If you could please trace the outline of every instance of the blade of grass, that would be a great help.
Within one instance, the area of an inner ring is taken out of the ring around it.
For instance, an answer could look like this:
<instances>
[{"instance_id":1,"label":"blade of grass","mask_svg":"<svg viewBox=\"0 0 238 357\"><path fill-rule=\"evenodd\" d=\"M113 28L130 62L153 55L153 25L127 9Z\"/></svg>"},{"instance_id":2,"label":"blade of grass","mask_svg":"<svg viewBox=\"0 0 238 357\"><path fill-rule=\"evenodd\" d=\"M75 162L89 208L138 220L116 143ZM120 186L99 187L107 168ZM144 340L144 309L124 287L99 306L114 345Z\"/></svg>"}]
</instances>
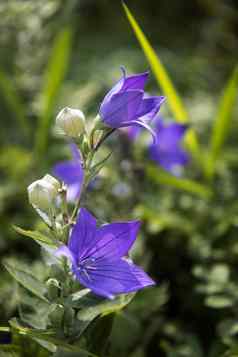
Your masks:
<instances>
[{"instance_id":1,"label":"blade of grass","mask_svg":"<svg viewBox=\"0 0 238 357\"><path fill-rule=\"evenodd\" d=\"M0 327L0 332L10 332L10 328L9 327L1 326Z\"/></svg>"},{"instance_id":2,"label":"blade of grass","mask_svg":"<svg viewBox=\"0 0 238 357\"><path fill-rule=\"evenodd\" d=\"M234 107L237 95L238 89L238 64L232 73L224 90L218 106L218 112L214 122L213 128L210 141L210 148L207 161L206 169L206 173L208 178L212 178L214 174L215 170L215 164L220 154L225 141L228 135L230 128L232 116L232 111Z\"/></svg>"},{"instance_id":3,"label":"blade of grass","mask_svg":"<svg viewBox=\"0 0 238 357\"><path fill-rule=\"evenodd\" d=\"M123 2L122 4L124 9L127 17L131 26L144 53L149 63L157 81L162 90L166 96L171 110L175 118L178 122L185 123L189 122L188 114L180 96L178 94L165 68L154 50L134 17L127 6ZM201 162L201 151L199 147L197 138L195 132L191 129L189 129L185 139L187 145L196 158Z\"/></svg>"},{"instance_id":4,"label":"blade of grass","mask_svg":"<svg viewBox=\"0 0 238 357\"><path fill-rule=\"evenodd\" d=\"M51 127L53 110L55 105L57 95L60 89L68 67L72 48L72 39L73 31L70 26L65 26L57 35L54 42L51 55L46 69L45 74L44 83L41 95L41 113L39 117L38 128L36 131L35 146L35 153L38 158L43 156L47 147L50 125Z\"/></svg>"},{"instance_id":5,"label":"blade of grass","mask_svg":"<svg viewBox=\"0 0 238 357\"><path fill-rule=\"evenodd\" d=\"M163 91L167 97L168 102L175 117L178 121L184 123L188 122L188 115L180 97L176 91L167 73L165 68L154 50L132 14L126 5L123 2L123 6L131 26L141 46L155 76L157 80Z\"/></svg>"},{"instance_id":6,"label":"blade of grass","mask_svg":"<svg viewBox=\"0 0 238 357\"><path fill-rule=\"evenodd\" d=\"M158 184L161 184L173 187L177 189L191 193L204 198L210 198L212 194L212 192L210 188L195 181L189 179L181 178L172 175L160 168L160 169L149 164L146 170L146 173L149 179Z\"/></svg>"},{"instance_id":7,"label":"blade of grass","mask_svg":"<svg viewBox=\"0 0 238 357\"><path fill-rule=\"evenodd\" d=\"M6 73L1 70L0 71L0 90L3 98L9 110L14 116L16 120L21 128L25 136L29 136L30 132L30 128L27 121L27 117L26 113L25 106L19 95L13 82L8 76Z\"/></svg>"}]
</instances>

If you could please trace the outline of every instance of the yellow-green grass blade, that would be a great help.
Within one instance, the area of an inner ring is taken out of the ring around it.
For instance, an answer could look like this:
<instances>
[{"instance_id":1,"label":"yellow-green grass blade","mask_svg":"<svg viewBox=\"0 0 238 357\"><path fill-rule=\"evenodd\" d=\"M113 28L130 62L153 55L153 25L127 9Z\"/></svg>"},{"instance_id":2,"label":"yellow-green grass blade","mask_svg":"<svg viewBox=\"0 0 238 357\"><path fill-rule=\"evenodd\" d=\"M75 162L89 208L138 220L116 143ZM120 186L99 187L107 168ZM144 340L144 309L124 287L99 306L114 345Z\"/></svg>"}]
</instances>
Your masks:
<instances>
[{"instance_id":1,"label":"yellow-green grass blade","mask_svg":"<svg viewBox=\"0 0 238 357\"><path fill-rule=\"evenodd\" d=\"M70 26L65 26L57 35L54 42L51 55L45 73L44 83L41 95L41 113L39 117L38 128L36 132L35 151L36 155L38 158L43 156L47 148L50 127L51 127L53 116L53 112L56 100L58 94L65 76L66 72L68 68L70 58L72 46L72 39L73 31Z\"/></svg>"},{"instance_id":2,"label":"yellow-green grass blade","mask_svg":"<svg viewBox=\"0 0 238 357\"><path fill-rule=\"evenodd\" d=\"M189 117L187 111L168 74L165 68L143 32L140 27L136 20L127 6L123 2L123 7L124 9L130 24L137 38L148 61L158 83L166 97L170 108L173 115L176 121L183 123L189 123ZM195 157L201 162L202 160L202 153L198 143L197 137L194 131L190 129L187 134L185 140L186 144Z\"/></svg>"},{"instance_id":3,"label":"yellow-green grass blade","mask_svg":"<svg viewBox=\"0 0 238 357\"><path fill-rule=\"evenodd\" d=\"M223 92L223 94L218 105L218 112L214 122L213 128L210 141L210 148L207 161L206 169L207 177L212 178L214 174L216 161L218 158L222 150L222 148L229 133L230 127L231 125L232 113L235 103L237 97L238 87L238 64L233 71Z\"/></svg>"},{"instance_id":4,"label":"yellow-green grass blade","mask_svg":"<svg viewBox=\"0 0 238 357\"><path fill-rule=\"evenodd\" d=\"M189 179L177 177L172 175L161 168L156 167L152 165L148 165L146 169L146 173L148 178L152 180L155 184L164 185L175 188L175 189L190 193L191 194L208 199L212 196L212 192L210 188L207 186L196 182L196 181Z\"/></svg>"},{"instance_id":5,"label":"yellow-green grass blade","mask_svg":"<svg viewBox=\"0 0 238 357\"><path fill-rule=\"evenodd\" d=\"M15 86L13 82L9 77L4 71L0 70L0 91L1 95L7 106L9 111L11 112L21 128L24 135L29 136L30 132L30 128L28 123L27 121L27 117L26 113L25 106L20 96L17 91Z\"/></svg>"}]
</instances>

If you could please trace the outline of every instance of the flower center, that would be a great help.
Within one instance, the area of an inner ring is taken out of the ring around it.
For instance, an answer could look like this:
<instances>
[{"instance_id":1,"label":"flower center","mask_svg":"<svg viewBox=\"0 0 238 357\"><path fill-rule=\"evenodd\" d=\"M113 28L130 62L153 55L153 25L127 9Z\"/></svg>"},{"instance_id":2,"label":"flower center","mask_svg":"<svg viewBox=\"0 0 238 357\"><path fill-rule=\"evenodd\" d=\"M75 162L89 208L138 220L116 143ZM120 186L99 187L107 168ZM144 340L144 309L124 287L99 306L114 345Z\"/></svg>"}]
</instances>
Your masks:
<instances>
[{"instance_id":1,"label":"flower center","mask_svg":"<svg viewBox=\"0 0 238 357\"><path fill-rule=\"evenodd\" d=\"M94 258L87 258L78 261L78 265L77 270L89 280L91 280L90 275L89 277L88 271L92 270L96 270L96 267L92 264L94 263L96 259Z\"/></svg>"}]
</instances>

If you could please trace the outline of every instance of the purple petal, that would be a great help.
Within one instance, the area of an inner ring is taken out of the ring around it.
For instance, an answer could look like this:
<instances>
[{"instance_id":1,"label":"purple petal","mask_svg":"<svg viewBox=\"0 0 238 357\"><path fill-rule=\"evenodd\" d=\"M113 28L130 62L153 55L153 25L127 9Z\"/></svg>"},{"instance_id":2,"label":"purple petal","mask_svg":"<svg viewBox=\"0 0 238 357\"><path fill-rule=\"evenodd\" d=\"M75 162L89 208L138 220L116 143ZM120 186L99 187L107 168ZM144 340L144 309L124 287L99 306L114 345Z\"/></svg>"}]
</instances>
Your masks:
<instances>
[{"instance_id":1,"label":"purple petal","mask_svg":"<svg viewBox=\"0 0 238 357\"><path fill-rule=\"evenodd\" d=\"M68 185L67 190L67 202L74 202L78 199L80 198L82 185L78 183L76 183Z\"/></svg>"},{"instance_id":2,"label":"purple petal","mask_svg":"<svg viewBox=\"0 0 238 357\"><path fill-rule=\"evenodd\" d=\"M83 258L92 257L98 260L104 258L117 259L126 255L133 244L136 238L140 225L140 221L132 221L128 222L120 222L109 224L103 225L98 229L94 240L92 240L88 247L87 251L84 251Z\"/></svg>"},{"instance_id":3,"label":"purple petal","mask_svg":"<svg viewBox=\"0 0 238 357\"><path fill-rule=\"evenodd\" d=\"M57 164L53 167L53 174L62 181L66 184L68 185L72 184L77 183L80 185L82 184L84 174L83 171L81 164L77 162L73 161L64 161Z\"/></svg>"},{"instance_id":4,"label":"purple petal","mask_svg":"<svg viewBox=\"0 0 238 357\"><path fill-rule=\"evenodd\" d=\"M181 146L183 137L187 129L186 125L175 123L171 123L165 124L162 118L160 116L155 122L155 128L157 136L157 144L152 144L149 148L149 152L150 158L156 162L160 165L166 170L177 176L181 175L181 168L187 164L189 160L189 156L186 152Z\"/></svg>"},{"instance_id":5,"label":"purple petal","mask_svg":"<svg viewBox=\"0 0 238 357\"><path fill-rule=\"evenodd\" d=\"M75 143L71 143L70 146L71 154L72 152L73 161L81 163L82 160L80 151L79 150L76 144Z\"/></svg>"},{"instance_id":6,"label":"purple petal","mask_svg":"<svg viewBox=\"0 0 238 357\"><path fill-rule=\"evenodd\" d=\"M95 217L93 217L89 211L84 208L81 208L75 225L72 230L68 245L68 246L70 250L78 259L83 256L85 251L88 249L89 245L93 242L95 238L96 228L96 221Z\"/></svg>"},{"instance_id":7,"label":"purple petal","mask_svg":"<svg viewBox=\"0 0 238 357\"><path fill-rule=\"evenodd\" d=\"M146 82L148 78L149 74L149 72L146 72L138 74L129 76L124 78L124 81L121 91L128 90L134 90L132 89L139 90L143 90Z\"/></svg>"},{"instance_id":8,"label":"purple petal","mask_svg":"<svg viewBox=\"0 0 238 357\"><path fill-rule=\"evenodd\" d=\"M189 159L189 157L185 150L179 149L177 151L171 152L161 152L163 151L157 152L153 152L153 148L151 151L151 158L164 168L166 170L170 172L176 176L180 176L181 170L179 170L179 167L184 166L188 163Z\"/></svg>"},{"instance_id":9,"label":"purple petal","mask_svg":"<svg viewBox=\"0 0 238 357\"><path fill-rule=\"evenodd\" d=\"M148 78L149 73L147 72L135 75L130 76L126 77L126 73L124 68L122 68L123 75L122 77L113 87L107 94L104 98L102 102L101 106L103 106L109 102L113 95L125 90L136 89L143 90L143 89Z\"/></svg>"},{"instance_id":10,"label":"purple petal","mask_svg":"<svg viewBox=\"0 0 238 357\"><path fill-rule=\"evenodd\" d=\"M57 249L54 253L54 254L56 257L60 257L64 256L70 260L70 262L74 265L76 265L76 262L75 257L68 247L65 245L63 245Z\"/></svg>"},{"instance_id":11,"label":"purple petal","mask_svg":"<svg viewBox=\"0 0 238 357\"><path fill-rule=\"evenodd\" d=\"M135 140L136 140L141 131L141 127L137 126L131 126L129 127L128 127L125 129L128 136L130 140L134 141Z\"/></svg>"},{"instance_id":12,"label":"purple petal","mask_svg":"<svg viewBox=\"0 0 238 357\"><path fill-rule=\"evenodd\" d=\"M166 150L171 150L177 147L180 143L184 136L187 129L187 125L180 124L176 123L171 123L165 124L161 118L159 118L156 123L156 130L158 137L158 144L161 149Z\"/></svg>"},{"instance_id":13,"label":"purple petal","mask_svg":"<svg viewBox=\"0 0 238 357\"><path fill-rule=\"evenodd\" d=\"M126 123L123 123L123 127L136 126L140 128L143 128L150 132L150 135L151 133L153 139L153 143L156 144L158 139L157 140L157 136L153 129L146 123L144 121L137 119L139 120L134 120L130 122Z\"/></svg>"},{"instance_id":14,"label":"purple petal","mask_svg":"<svg viewBox=\"0 0 238 357\"><path fill-rule=\"evenodd\" d=\"M133 292L148 286L154 285L155 283L144 271L132 263L122 259L116 261L112 261L105 259L100 261L100 263L94 263L87 269L87 273L77 271L76 276L80 281L83 285L90 289L95 293L109 298L113 298L115 294L119 294Z\"/></svg>"},{"instance_id":15,"label":"purple petal","mask_svg":"<svg viewBox=\"0 0 238 357\"><path fill-rule=\"evenodd\" d=\"M142 117L145 116L145 118L150 119L151 119L157 114L160 109L161 106L165 99L165 97L161 96L153 96L155 97L150 96L152 97L143 98L143 101L142 101L138 111L137 113L138 117Z\"/></svg>"},{"instance_id":16,"label":"purple petal","mask_svg":"<svg viewBox=\"0 0 238 357\"><path fill-rule=\"evenodd\" d=\"M160 150L160 148L155 145L151 145L150 150L149 148L150 158L153 160L163 167L164 169L177 176L179 176L181 172L180 173L179 167L184 166L188 163L189 159L189 155L186 152L186 151L181 148L177 148L177 150L170 151L166 151Z\"/></svg>"},{"instance_id":17,"label":"purple petal","mask_svg":"<svg viewBox=\"0 0 238 357\"><path fill-rule=\"evenodd\" d=\"M100 110L100 115L103 121L108 125L113 128L120 128L123 122L129 122L137 118L137 112L142 100L143 96L143 91L137 90L127 90L129 91L118 93L113 95L110 101L106 103L101 105Z\"/></svg>"}]
</instances>

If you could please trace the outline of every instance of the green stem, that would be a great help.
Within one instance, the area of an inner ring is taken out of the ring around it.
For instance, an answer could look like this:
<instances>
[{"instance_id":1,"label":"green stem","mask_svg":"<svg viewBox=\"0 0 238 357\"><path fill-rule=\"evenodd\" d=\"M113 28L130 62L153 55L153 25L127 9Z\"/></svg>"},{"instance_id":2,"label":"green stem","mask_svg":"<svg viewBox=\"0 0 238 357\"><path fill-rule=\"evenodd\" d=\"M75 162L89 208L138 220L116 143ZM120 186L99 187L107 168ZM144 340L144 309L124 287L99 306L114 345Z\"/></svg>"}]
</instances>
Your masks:
<instances>
[{"instance_id":1,"label":"green stem","mask_svg":"<svg viewBox=\"0 0 238 357\"><path fill-rule=\"evenodd\" d=\"M105 140L117 129L114 128L112 129L106 133L96 145L94 149L95 153L96 152Z\"/></svg>"},{"instance_id":2,"label":"green stem","mask_svg":"<svg viewBox=\"0 0 238 357\"><path fill-rule=\"evenodd\" d=\"M82 201L82 197L84 196L87 189L87 187L90 181L93 177L91 174L91 167L93 160L94 156L100 147L103 143L116 129L112 129L106 132L104 136L100 139L96 145L94 147L93 138L94 134L97 130L93 129L91 135L90 146L91 144L91 150L85 160L85 177L83 181L81 194L75 206L71 216L70 219L71 224L74 220L80 207Z\"/></svg>"}]
</instances>

